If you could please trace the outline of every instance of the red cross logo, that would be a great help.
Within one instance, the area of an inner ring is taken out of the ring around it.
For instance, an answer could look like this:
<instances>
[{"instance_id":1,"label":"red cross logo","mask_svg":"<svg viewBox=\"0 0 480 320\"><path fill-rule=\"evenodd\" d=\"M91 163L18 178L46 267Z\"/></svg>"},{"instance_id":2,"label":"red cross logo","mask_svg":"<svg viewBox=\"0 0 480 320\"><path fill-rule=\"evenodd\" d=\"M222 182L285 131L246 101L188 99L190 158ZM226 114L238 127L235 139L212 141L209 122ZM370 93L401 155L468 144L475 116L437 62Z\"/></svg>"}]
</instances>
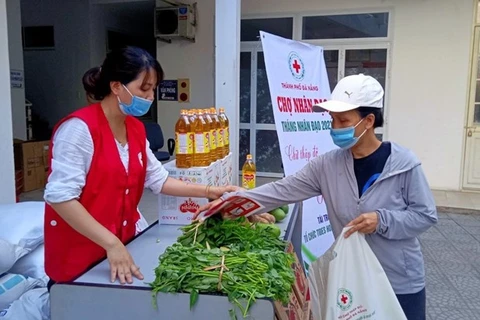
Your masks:
<instances>
[{"instance_id":1,"label":"red cross logo","mask_svg":"<svg viewBox=\"0 0 480 320\"><path fill-rule=\"evenodd\" d=\"M292 65L293 67L296 71L296 73L299 73L300 68L301 70L301 64L300 66L295 58L293 65Z\"/></svg>"},{"instance_id":2,"label":"red cross logo","mask_svg":"<svg viewBox=\"0 0 480 320\"><path fill-rule=\"evenodd\" d=\"M340 300L344 303L342 304L346 304L348 300L348 298L344 295L342 293L341 299Z\"/></svg>"}]
</instances>

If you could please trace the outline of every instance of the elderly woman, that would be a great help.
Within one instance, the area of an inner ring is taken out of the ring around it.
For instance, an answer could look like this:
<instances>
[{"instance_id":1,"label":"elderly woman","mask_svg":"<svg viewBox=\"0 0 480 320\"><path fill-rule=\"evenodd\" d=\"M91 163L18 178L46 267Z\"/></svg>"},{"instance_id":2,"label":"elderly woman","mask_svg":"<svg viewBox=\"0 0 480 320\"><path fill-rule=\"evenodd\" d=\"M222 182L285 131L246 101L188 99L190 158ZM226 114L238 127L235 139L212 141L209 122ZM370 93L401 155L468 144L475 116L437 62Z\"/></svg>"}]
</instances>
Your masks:
<instances>
[{"instance_id":1,"label":"elderly woman","mask_svg":"<svg viewBox=\"0 0 480 320\"><path fill-rule=\"evenodd\" d=\"M426 304L424 262L418 236L437 222L436 208L432 194L422 169L420 162L412 152L392 142L382 142L377 139L374 129L383 125L382 109L384 92L381 85L372 77L360 74L343 78L334 89L331 100L316 106L314 110L318 112L329 111L332 118L331 137L339 149L324 154L311 161L298 173L249 191L240 191L224 195L224 198L236 195L246 196L259 202L270 210L286 203L298 202L321 194L325 200L334 236L338 237L344 227L351 226L345 237L350 236L354 232L366 233L366 239L383 267L406 315L409 320L422 320L426 318L425 305ZM218 200L200 209L203 211L216 204Z\"/></svg>"}]
</instances>

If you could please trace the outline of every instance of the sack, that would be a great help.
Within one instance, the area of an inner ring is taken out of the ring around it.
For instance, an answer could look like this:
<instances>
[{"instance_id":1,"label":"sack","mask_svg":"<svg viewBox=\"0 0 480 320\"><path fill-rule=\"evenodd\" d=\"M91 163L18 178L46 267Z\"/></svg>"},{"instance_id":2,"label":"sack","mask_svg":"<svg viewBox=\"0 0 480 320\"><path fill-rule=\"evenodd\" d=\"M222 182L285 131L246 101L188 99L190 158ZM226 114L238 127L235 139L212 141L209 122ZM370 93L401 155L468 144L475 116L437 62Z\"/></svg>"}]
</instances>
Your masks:
<instances>
[{"instance_id":1,"label":"sack","mask_svg":"<svg viewBox=\"0 0 480 320\"><path fill-rule=\"evenodd\" d=\"M45 266L44 248L44 244L42 244L32 252L22 258L16 262L10 270L9 273L19 274L33 278L39 279L45 277L46 277Z\"/></svg>"},{"instance_id":2,"label":"sack","mask_svg":"<svg viewBox=\"0 0 480 320\"><path fill-rule=\"evenodd\" d=\"M26 292L37 287L45 287L46 283L44 279L38 279L28 278L22 275L6 273L7 274L0 275L0 310L8 308L14 301L18 299Z\"/></svg>"},{"instance_id":3,"label":"sack","mask_svg":"<svg viewBox=\"0 0 480 320\"><path fill-rule=\"evenodd\" d=\"M32 251L40 245L44 240L44 220L45 202L19 202L21 203L7 204L0 204L0 238L4 239L12 244L16 244L30 251Z\"/></svg>"},{"instance_id":4,"label":"sack","mask_svg":"<svg viewBox=\"0 0 480 320\"><path fill-rule=\"evenodd\" d=\"M347 239L344 238L344 233L350 228L344 228L341 234L329 250L310 266L308 274L313 318L317 320L351 320L372 319L406 320L406 317L383 269L378 260L366 241L363 234L356 232Z\"/></svg>"},{"instance_id":5,"label":"sack","mask_svg":"<svg viewBox=\"0 0 480 320\"><path fill-rule=\"evenodd\" d=\"M26 292L17 300L12 303L8 309L0 310L0 319L3 320L50 320L50 307L49 294L47 288L37 288Z\"/></svg>"},{"instance_id":6,"label":"sack","mask_svg":"<svg viewBox=\"0 0 480 320\"><path fill-rule=\"evenodd\" d=\"M29 251L19 246L2 239L0 239L0 274L8 272L17 261L28 253Z\"/></svg>"}]
</instances>

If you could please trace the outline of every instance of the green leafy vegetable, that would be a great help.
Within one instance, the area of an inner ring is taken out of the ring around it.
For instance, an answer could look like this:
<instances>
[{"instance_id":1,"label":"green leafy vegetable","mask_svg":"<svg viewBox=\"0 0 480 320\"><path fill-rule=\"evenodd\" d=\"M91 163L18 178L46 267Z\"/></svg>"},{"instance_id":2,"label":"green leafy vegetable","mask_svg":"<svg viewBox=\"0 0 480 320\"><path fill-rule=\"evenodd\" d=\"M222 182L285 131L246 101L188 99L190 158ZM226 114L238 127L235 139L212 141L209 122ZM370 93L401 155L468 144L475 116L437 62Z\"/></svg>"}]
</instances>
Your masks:
<instances>
[{"instance_id":1,"label":"green leafy vegetable","mask_svg":"<svg viewBox=\"0 0 480 320\"><path fill-rule=\"evenodd\" d=\"M199 293L197 289L194 290L193 289L190 295L190 308L191 310L196 303L198 299L199 295Z\"/></svg>"},{"instance_id":2,"label":"green leafy vegetable","mask_svg":"<svg viewBox=\"0 0 480 320\"><path fill-rule=\"evenodd\" d=\"M196 221L182 228L183 233L176 241L185 246L195 243L199 243L204 245L207 241L211 247L221 247L228 246L235 247L240 250L244 250L249 251L257 249L270 249L285 250L287 243L278 237L279 230L273 227L266 228L260 224L253 224L243 217L233 220L224 220L218 217L213 217L201 222Z\"/></svg>"},{"instance_id":3,"label":"green leafy vegetable","mask_svg":"<svg viewBox=\"0 0 480 320\"><path fill-rule=\"evenodd\" d=\"M190 309L197 303L199 293L207 293L220 292L227 295L230 302L239 308L246 318L250 306L259 298L270 298L285 303L289 301L291 289L295 279L294 272L291 266L294 261L293 255L277 249L259 249L252 251L239 250L239 246L227 248L213 248L209 249L200 244L186 246L181 243L176 243L166 249L165 253L159 257L159 265L155 270L156 279L150 284L155 302L157 292L190 292ZM208 239L210 245L218 242Z\"/></svg>"}]
</instances>

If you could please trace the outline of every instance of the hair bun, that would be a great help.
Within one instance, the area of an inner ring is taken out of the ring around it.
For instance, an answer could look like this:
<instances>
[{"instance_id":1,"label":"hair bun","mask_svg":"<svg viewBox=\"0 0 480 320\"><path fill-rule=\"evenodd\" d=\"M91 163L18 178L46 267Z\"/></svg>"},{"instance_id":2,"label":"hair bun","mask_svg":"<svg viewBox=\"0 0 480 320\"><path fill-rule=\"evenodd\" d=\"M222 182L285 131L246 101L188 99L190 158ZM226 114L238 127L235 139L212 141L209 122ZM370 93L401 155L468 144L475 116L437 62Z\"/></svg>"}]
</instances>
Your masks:
<instances>
[{"instance_id":1,"label":"hair bun","mask_svg":"<svg viewBox=\"0 0 480 320\"><path fill-rule=\"evenodd\" d=\"M82 79L83 86L88 96L95 99L96 100L102 100L104 97L102 91L100 87L101 69L103 68L99 67L95 67L90 69L89 69L84 75Z\"/></svg>"}]
</instances>

